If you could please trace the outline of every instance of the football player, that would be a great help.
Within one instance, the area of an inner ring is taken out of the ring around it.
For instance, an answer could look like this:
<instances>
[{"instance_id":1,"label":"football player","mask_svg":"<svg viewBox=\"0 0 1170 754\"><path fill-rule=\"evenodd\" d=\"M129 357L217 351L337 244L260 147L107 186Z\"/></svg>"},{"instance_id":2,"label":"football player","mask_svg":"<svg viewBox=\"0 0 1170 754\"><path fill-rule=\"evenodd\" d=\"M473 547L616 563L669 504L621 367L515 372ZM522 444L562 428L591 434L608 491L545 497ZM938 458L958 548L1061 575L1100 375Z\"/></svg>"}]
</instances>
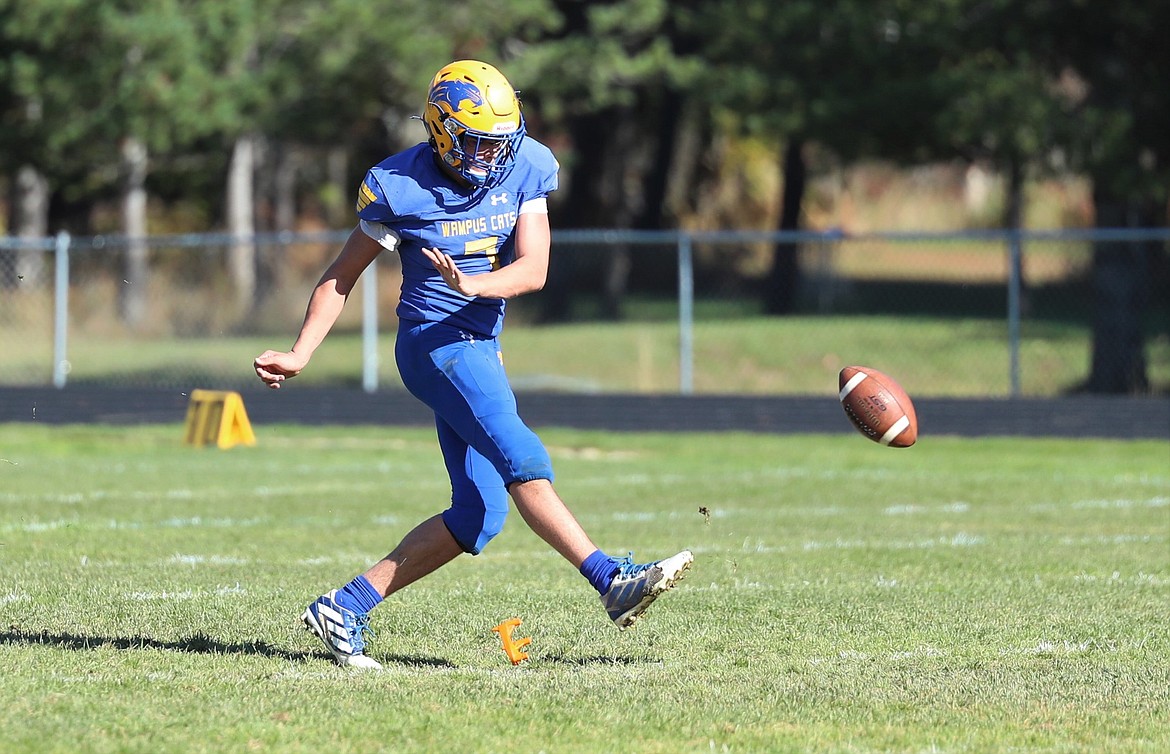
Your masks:
<instances>
[{"instance_id":1,"label":"football player","mask_svg":"<svg viewBox=\"0 0 1170 754\"><path fill-rule=\"evenodd\" d=\"M449 507L416 526L387 556L348 583L314 600L301 617L342 666L380 668L365 652L369 612L387 596L439 568L462 553L477 554L501 531L511 500L531 529L578 569L599 593L610 619L621 629L631 625L659 595L674 585L694 560L689 550L659 561L637 564L631 557L613 558L597 548L555 491L550 456L540 440L518 415L516 401L503 367L499 341L507 300L542 288L546 281L551 239L546 198L558 185L558 163L548 148L526 134L520 100L509 82L493 65L464 59L443 67L432 79L422 117L428 140L383 160L368 171L357 192L358 224L312 293L298 337L288 352L266 351L253 361L258 378L274 389L301 372L331 328L361 273L380 252L398 252L403 275L395 358L407 389L434 411L439 442L451 483Z\"/></svg>"}]
</instances>

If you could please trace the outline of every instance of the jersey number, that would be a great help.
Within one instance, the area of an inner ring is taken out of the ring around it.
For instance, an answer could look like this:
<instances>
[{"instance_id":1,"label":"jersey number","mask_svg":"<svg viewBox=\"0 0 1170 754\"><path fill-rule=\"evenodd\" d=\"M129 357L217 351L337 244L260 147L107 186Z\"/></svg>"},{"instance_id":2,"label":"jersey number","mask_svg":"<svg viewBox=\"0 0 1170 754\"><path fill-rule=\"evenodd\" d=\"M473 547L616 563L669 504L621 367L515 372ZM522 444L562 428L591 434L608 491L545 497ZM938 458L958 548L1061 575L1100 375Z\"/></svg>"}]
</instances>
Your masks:
<instances>
[{"instance_id":1,"label":"jersey number","mask_svg":"<svg viewBox=\"0 0 1170 754\"><path fill-rule=\"evenodd\" d=\"M499 239L496 237L490 237L472 241L468 241L465 245L464 254L474 254L479 253L486 254L492 270L499 269L498 246Z\"/></svg>"}]
</instances>

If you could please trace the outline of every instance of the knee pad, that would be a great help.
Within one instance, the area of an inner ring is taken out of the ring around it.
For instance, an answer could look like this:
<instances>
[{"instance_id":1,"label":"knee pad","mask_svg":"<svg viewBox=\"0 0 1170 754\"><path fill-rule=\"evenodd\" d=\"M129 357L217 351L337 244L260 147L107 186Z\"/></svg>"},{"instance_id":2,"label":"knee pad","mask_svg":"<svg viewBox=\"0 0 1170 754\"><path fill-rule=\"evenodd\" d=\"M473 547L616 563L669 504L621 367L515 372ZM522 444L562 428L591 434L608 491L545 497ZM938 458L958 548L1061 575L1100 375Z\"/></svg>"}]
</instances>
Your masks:
<instances>
[{"instance_id":1,"label":"knee pad","mask_svg":"<svg viewBox=\"0 0 1170 754\"><path fill-rule=\"evenodd\" d=\"M459 485L453 490L452 505L442 513L444 523L463 550L476 556L502 530L508 511L508 492L502 487L483 488L470 485Z\"/></svg>"},{"instance_id":2,"label":"knee pad","mask_svg":"<svg viewBox=\"0 0 1170 754\"><path fill-rule=\"evenodd\" d=\"M497 413L481 417L481 426L489 445L481 451L495 462L505 485L537 479L555 480L550 455L537 435L514 413Z\"/></svg>"}]
</instances>

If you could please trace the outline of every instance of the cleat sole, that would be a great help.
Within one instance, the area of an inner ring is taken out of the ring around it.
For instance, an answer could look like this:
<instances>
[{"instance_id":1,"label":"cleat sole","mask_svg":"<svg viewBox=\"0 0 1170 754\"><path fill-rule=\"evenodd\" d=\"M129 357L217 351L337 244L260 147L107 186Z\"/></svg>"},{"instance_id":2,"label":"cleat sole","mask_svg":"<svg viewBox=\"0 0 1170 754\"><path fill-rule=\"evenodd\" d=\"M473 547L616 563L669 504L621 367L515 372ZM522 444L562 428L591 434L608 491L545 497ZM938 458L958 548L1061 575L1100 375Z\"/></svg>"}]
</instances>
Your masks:
<instances>
[{"instance_id":1,"label":"cleat sole","mask_svg":"<svg viewBox=\"0 0 1170 754\"><path fill-rule=\"evenodd\" d=\"M614 620L615 625L623 631L633 626L651 604L661 595L672 588L684 578L694 561L693 555L687 552L688 556L672 575L661 579L653 584L645 596L631 609Z\"/></svg>"}]
</instances>

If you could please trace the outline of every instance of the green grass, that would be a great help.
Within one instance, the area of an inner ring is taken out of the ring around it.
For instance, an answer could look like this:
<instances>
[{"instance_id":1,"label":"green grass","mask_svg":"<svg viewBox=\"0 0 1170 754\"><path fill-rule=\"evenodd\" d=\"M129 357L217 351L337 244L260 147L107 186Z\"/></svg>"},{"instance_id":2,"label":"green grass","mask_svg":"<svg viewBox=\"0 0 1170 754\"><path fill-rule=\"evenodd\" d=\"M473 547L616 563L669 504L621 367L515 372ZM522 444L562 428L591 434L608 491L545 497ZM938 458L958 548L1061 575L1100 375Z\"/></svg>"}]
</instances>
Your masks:
<instances>
[{"instance_id":1,"label":"green grass","mask_svg":"<svg viewBox=\"0 0 1170 754\"><path fill-rule=\"evenodd\" d=\"M1006 325L996 319L916 316L800 316L781 318L734 316L697 319L694 334L694 387L698 393L832 395L837 391L837 372L849 363L873 366L896 376L913 396L1007 396L1011 388ZM503 339L506 365L517 389L554 389L587 392L673 393L679 390L678 322L658 319L629 322L507 327ZM173 339L75 338L69 342L70 383L224 387L259 386L251 369L251 359L267 348L289 348L292 330L288 335ZM1023 326L1020 359L1021 390L1024 395L1055 396L1085 379L1090 361L1090 339L1087 327L1055 322ZM355 387L361 384L362 344L358 333L339 331L328 338L299 380L306 384ZM6 334L13 344L0 364L0 384L47 383L51 376L51 343L44 338ZM1170 390L1170 339L1159 335L1146 346L1151 382L1157 392ZM388 389L402 388L393 360L393 333L385 333L379 341L380 381Z\"/></svg>"},{"instance_id":2,"label":"green grass","mask_svg":"<svg viewBox=\"0 0 1170 754\"><path fill-rule=\"evenodd\" d=\"M857 437L621 434L545 431L563 493L599 546L648 558L690 546L698 557L693 573L631 632L609 626L588 584L512 516L505 530L479 558L464 557L395 596L374 612L371 654L387 666L380 674L336 669L295 619L310 598L351 578L390 549L414 523L443 507L448 488L433 437L425 430L258 426L258 446L221 451L183 447L180 425L128 428L0 424L0 750L7 752L305 751L486 752L1161 752L1170 750L1170 639L1166 622L1170 583L1170 475L1166 443L923 437L912 450L887 450ZM491 628L511 616L522 618L531 658L516 668L508 663Z\"/></svg>"}]
</instances>

